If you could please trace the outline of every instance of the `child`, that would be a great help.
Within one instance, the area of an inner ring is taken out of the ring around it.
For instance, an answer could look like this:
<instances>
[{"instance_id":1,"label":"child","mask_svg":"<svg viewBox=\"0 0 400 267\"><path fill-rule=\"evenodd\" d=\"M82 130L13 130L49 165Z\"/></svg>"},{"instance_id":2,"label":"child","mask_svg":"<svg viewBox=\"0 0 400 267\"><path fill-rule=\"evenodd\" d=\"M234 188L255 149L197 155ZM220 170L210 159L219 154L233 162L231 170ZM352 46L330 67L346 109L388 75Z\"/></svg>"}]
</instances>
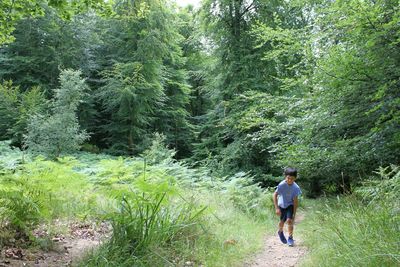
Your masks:
<instances>
[{"instance_id":1,"label":"child","mask_svg":"<svg viewBox=\"0 0 400 267\"><path fill-rule=\"evenodd\" d=\"M296 212L298 205L298 197L301 193L300 188L295 182L297 175L297 169L288 167L284 172L285 180L281 181L273 195L273 200L276 212L276 214L280 216L278 235L283 244L287 244L286 243L290 246L294 246L293 233L293 225ZM288 232L289 236L287 241L286 239L283 230L285 221L288 225Z\"/></svg>"}]
</instances>

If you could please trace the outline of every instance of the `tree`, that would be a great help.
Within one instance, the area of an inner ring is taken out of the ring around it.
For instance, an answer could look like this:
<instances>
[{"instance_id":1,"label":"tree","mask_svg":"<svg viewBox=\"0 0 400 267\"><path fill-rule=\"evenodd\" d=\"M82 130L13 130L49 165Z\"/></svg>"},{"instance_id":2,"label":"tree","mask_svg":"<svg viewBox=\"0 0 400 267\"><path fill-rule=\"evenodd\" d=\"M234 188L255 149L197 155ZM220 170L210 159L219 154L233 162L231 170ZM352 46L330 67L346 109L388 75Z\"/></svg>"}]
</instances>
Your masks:
<instances>
[{"instance_id":1,"label":"tree","mask_svg":"<svg viewBox=\"0 0 400 267\"><path fill-rule=\"evenodd\" d=\"M25 138L25 146L31 151L37 153L42 153L50 157L55 158L59 157L61 153L76 151L84 141L88 139L89 135L84 131L80 131L76 112L80 103L81 103L87 87L84 80L80 76L80 71L67 70L63 70L60 75L60 88L55 90L55 99L53 103L52 111L50 115L38 114L32 116L28 124L28 132Z\"/></svg>"},{"instance_id":2,"label":"tree","mask_svg":"<svg viewBox=\"0 0 400 267\"><path fill-rule=\"evenodd\" d=\"M73 15L86 12L87 10L92 9L96 10L102 14L111 14L112 9L111 8L112 1L96 0L75 0L71 1L67 0L2 0L0 3L0 44L9 43L15 40L15 38L12 34L15 29L16 23L25 18L43 16L45 13L45 6L53 7L58 13L62 17L69 20Z\"/></svg>"},{"instance_id":3,"label":"tree","mask_svg":"<svg viewBox=\"0 0 400 267\"><path fill-rule=\"evenodd\" d=\"M87 50L87 42L89 33L83 31L79 24L79 17L74 21L63 21L55 11L47 7L45 9L46 14L42 17L24 19L17 24L14 34L16 40L10 44L4 45L0 48L0 79L5 80L12 80L14 84L19 85L22 90L26 90L34 86L39 86L45 91L48 98L52 97L52 89L59 86L59 82L60 68L69 68L76 69L81 68L88 72L87 65L91 62L85 62Z\"/></svg>"},{"instance_id":4,"label":"tree","mask_svg":"<svg viewBox=\"0 0 400 267\"><path fill-rule=\"evenodd\" d=\"M284 99L291 100L291 96L296 95L300 96L305 88L302 84L301 79L305 80L306 72L298 71L304 64L304 49L302 41L307 23L304 18L302 7L288 1L266 1L216 0L205 2L203 10L203 20L212 39L214 56L218 59L212 69L207 86L213 101L214 109L207 114L207 121L200 135L202 142L197 145L195 159L209 157L213 158L213 168L218 169L224 174L230 174L242 170L249 171L256 175L256 181L269 185L276 181L271 181L271 174L280 174L282 170L274 164L275 155L267 148L278 140L279 136L269 135L262 137L269 129L275 134L279 133L279 123L284 121L277 107L285 108ZM252 118L252 123L243 120ZM263 98L258 102L257 97Z\"/></svg>"},{"instance_id":5,"label":"tree","mask_svg":"<svg viewBox=\"0 0 400 267\"><path fill-rule=\"evenodd\" d=\"M315 5L314 35L310 40L314 47L316 65L312 79L313 88L310 98L311 104L306 114L295 119L301 130L294 133L294 141L275 144L282 164L294 163L302 169L305 179L310 185L311 193L315 195L324 190L343 192L351 192L351 185L370 174L380 166L399 161L400 138L398 131L400 124L399 65L400 59L398 39L400 35L398 1L353 1L326 2Z\"/></svg>"},{"instance_id":6,"label":"tree","mask_svg":"<svg viewBox=\"0 0 400 267\"><path fill-rule=\"evenodd\" d=\"M23 137L26 133L26 129L29 118L32 114L41 113L46 109L46 100L43 91L38 87L34 87L27 91L22 92L18 86L14 86L11 81L0 83L0 140L11 140L11 144L17 146L21 146L23 141Z\"/></svg>"},{"instance_id":7,"label":"tree","mask_svg":"<svg viewBox=\"0 0 400 267\"><path fill-rule=\"evenodd\" d=\"M119 63L115 64L113 69L104 73L105 85L99 90L98 95L104 106L104 112L110 116L110 120L105 126L103 130L107 132L109 137L108 140L112 149L117 153L125 153L132 154L141 149L138 147L145 133L146 127L150 124L153 119L153 115L157 106L161 106L164 95L161 85L143 64L139 62L134 62L130 63Z\"/></svg>"},{"instance_id":8,"label":"tree","mask_svg":"<svg viewBox=\"0 0 400 267\"><path fill-rule=\"evenodd\" d=\"M11 81L7 82L3 82L0 86L0 136L1 140L6 140L11 138L12 133L9 132L9 129L16 123L18 116L18 101L20 93L19 88L15 86L13 86Z\"/></svg>"},{"instance_id":9,"label":"tree","mask_svg":"<svg viewBox=\"0 0 400 267\"><path fill-rule=\"evenodd\" d=\"M189 102L190 90L186 81L187 75L184 69L185 60L182 55L180 44L182 38L174 21L175 15L164 2L158 3L150 1L137 2L121 1L116 4L117 17L111 21L104 20L101 26L105 27L103 45L99 50L103 51L99 64L103 69L103 85L97 91L97 95L102 104L101 118L106 126L101 129L112 152L117 153L133 154L143 151L149 144L153 132L157 131L165 135L168 145L177 150L179 155L188 153L192 132L186 108Z\"/></svg>"},{"instance_id":10,"label":"tree","mask_svg":"<svg viewBox=\"0 0 400 267\"><path fill-rule=\"evenodd\" d=\"M191 6L181 9L178 14L178 20L179 32L182 36L183 40L180 45L182 47L183 57L185 58L184 69L187 70L188 79L187 80L191 88L189 110L190 114L193 118L193 124L200 124L199 121L202 115L206 114L209 108L211 103L206 91L206 83L208 79L207 75L210 73L206 70L212 65L211 60L211 55L207 53L206 44L204 43L205 37L201 28L201 24L199 14Z\"/></svg>"}]
</instances>

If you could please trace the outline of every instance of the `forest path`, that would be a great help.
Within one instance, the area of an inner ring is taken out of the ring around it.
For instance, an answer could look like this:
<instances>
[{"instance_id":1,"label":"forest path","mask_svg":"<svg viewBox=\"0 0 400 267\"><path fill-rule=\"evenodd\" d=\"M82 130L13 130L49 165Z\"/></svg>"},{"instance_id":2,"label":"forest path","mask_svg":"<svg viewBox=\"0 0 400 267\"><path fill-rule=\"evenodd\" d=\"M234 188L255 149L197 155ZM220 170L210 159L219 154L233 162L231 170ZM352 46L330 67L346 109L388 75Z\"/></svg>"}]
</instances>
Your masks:
<instances>
[{"instance_id":1,"label":"forest path","mask_svg":"<svg viewBox=\"0 0 400 267\"><path fill-rule=\"evenodd\" d=\"M296 234L296 225L302 222L305 216L303 212L299 213L295 221L294 236L295 243L294 247L290 247L286 244L282 244L277 234L269 235L265 237L264 246L263 251L258 254L251 260L244 264L244 267L276 267L287 266L291 267L298 266L300 261L306 253L307 250L301 239ZM287 237L287 227L285 223L285 234Z\"/></svg>"}]
</instances>

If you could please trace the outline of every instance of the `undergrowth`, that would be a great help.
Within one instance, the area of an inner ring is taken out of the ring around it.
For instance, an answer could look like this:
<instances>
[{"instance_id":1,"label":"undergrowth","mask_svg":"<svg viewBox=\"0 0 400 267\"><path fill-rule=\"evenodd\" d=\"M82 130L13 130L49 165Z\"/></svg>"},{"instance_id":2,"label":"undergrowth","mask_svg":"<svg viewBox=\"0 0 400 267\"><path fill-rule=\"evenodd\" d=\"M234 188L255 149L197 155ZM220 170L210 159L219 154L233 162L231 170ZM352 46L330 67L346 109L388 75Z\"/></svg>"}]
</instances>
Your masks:
<instances>
[{"instance_id":1,"label":"undergrowth","mask_svg":"<svg viewBox=\"0 0 400 267\"><path fill-rule=\"evenodd\" d=\"M120 158L99 154L79 153L52 161L40 157L32 158L17 150L10 149L7 143L0 144L0 148L3 152L0 158L0 226L1 230L0 247L6 245L7 241L23 236L25 241L39 243L32 234L34 229L46 223L51 228L55 219L72 220L108 221L112 227L111 237L79 263L83 266L182 266L186 264L197 266L239 266L245 257L261 248L262 233L269 224L268 210L272 204L270 192L263 190L253 183L250 174L240 173L234 176L219 178L211 175L207 169L193 169L180 162L176 162L172 157L174 153L164 148L159 150L160 139L151 148L142 155L150 158Z\"/></svg>"},{"instance_id":2,"label":"undergrowth","mask_svg":"<svg viewBox=\"0 0 400 267\"><path fill-rule=\"evenodd\" d=\"M355 191L353 195L322 200L311 205L312 209L306 221L306 228L302 233L310 250L309 256L304 262L302 266L400 266L400 243L398 238L400 229L400 205L398 199L400 191L400 169L396 166L378 169L377 176L367 181Z\"/></svg>"}]
</instances>

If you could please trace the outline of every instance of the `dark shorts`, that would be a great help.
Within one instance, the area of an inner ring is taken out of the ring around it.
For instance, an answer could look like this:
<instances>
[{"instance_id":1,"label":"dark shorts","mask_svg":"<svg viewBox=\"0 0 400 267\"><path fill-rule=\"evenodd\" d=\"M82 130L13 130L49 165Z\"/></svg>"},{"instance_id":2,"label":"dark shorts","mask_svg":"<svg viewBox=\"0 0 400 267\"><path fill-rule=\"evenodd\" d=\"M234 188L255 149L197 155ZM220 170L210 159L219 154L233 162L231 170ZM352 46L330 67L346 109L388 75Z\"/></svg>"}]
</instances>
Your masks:
<instances>
[{"instance_id":1,"label":"dark shorts","mask_svg":"<svg viewBox=\"0 0 400 267\"><path fill-rule=\"evenodd\" d=\"M291 205L286 208L279 207L280 211L281 211L280 220L284 222L288 219L293 219L294 206L292 205Z\"/></svg>"}]
</instances>

